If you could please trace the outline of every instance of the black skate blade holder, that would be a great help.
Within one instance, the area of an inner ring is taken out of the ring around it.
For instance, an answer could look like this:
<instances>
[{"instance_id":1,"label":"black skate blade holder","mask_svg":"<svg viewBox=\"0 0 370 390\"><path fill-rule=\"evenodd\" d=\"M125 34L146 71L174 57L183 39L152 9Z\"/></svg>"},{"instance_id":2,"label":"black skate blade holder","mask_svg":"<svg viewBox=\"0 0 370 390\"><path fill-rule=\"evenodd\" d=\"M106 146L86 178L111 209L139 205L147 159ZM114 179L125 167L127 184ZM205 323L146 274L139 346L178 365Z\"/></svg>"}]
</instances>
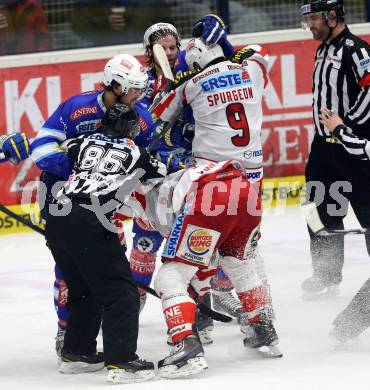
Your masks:
<instances>
[{"instance_id":1,"label":"black skate blade holder","mask_svg":"<svg viewBox=\"0 0 370 390\"><path fill-rule=\"evenodd\" d=\"M306 202L301 204L301 210L304 217L306 221L308 226L314 235L320 237L341 235L354 234L370 234L370 229L365 229L361 228L357 229L326 229L322 222L318 212L316 204L312 202Z\"/></svg>"}]
</instances>

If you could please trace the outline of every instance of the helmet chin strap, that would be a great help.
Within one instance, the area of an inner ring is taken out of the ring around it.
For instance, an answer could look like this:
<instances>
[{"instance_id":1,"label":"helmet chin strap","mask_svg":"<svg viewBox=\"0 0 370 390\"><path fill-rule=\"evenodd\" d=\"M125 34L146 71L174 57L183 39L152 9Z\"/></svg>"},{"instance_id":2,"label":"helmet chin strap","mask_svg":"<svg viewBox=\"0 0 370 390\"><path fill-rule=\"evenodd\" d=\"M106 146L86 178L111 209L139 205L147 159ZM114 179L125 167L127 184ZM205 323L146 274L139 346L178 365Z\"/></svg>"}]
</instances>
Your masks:
<instances>
[{"instance_id":1,"label":"helmet chin strap","mask_svg":"<svg viewBox=\"0 0 370 390\"><path fill-rule=\"evenodd\" d=\"M336 25L334 27L330 27L329 24L329 19L328 14L324 16L325 22L329 30L328 34L324 41L327 42L331 37L335 28L337 27L338 23L338 17L336 17Z\"/></svg>"},{"instance_id":2,"label":"helmet chin strap","mask_svg":"<svg viewBox=\"0 0 370 390\"><path fill-rule=\"evenodd\" d=\"M125 93L118 94L117 95L113 89L112 91L116 98L116 102L118 103L122 103L122 99L124 95L125 97Z\"/></svg>"}]
</instances>

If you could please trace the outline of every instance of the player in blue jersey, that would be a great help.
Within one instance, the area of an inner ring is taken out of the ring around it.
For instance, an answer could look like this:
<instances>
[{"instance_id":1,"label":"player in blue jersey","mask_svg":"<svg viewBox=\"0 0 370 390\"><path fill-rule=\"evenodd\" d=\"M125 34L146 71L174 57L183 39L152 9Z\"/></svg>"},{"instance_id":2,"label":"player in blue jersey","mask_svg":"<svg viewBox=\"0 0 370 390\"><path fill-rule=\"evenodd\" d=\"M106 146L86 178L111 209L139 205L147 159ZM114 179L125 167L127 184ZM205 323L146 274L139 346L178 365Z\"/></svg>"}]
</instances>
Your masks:
<instances>
[{"instance_id":1,"label":"player in blue jersey","mask_svg":"<svg viewBox=\"0 0 370 390\"><path fill-rule=\"evenodd\" d=\"M132 109L136 108L140 113L142 125L151 126L144 121L151 121L150 115L145 115L144 107L136 107L136 103L146 85L148 77L139 61L131 55L123 54L114 57L107 62L104 69L103 87L97 90L79 94L64 101L46 121L31 144L31 156L38 167L42 170L41 179L41 185L45 192L41 191L40 194L46 193L46 199L40 199L41 203L42 216L46 223L45 228L47 232L48 207L53 201L52 188L57 191L70 174L72 169L72 162L63 151L60 145L66 140L83 134L96 132L107 109L116 103L123 103ZM56 339L56 348L59 355L62 347L68 314L66 306L67 302L67 289L60 271L57 267L55 271L56 277L54 288L54 298L58 319L58 331Z\"/></svg>"},{"instance_id":2,"label":"player in blue jersey","mask_svg":"<svg viewBox=\"0 0 370 390\"><path fill-rule=\"evenodd\" d=\"M0 163L8 161L14 165L16 165L21 161L29 157L29 141L25 133L21 132L7 135L0 135Z\"/></svg>"}]
</instances>

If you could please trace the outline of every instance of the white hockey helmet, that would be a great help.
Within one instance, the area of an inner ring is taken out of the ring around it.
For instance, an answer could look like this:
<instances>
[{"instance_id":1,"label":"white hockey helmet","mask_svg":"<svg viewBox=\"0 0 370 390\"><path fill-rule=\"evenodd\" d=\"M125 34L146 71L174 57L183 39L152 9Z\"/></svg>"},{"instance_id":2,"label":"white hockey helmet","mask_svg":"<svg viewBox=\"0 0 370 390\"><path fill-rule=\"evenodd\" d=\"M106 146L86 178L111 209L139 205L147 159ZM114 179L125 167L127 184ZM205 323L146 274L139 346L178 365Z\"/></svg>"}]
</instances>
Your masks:
<instances>
[{"instance_id":1,"label":"white hockey helmet","mask_svg":"<svg viewBox=\"0 0 370 390\"><path fill-rule=\"evenodd\" d=\"M107 62L104 69L104 73L103 82L105 86L110 86L113 80L120 84L122 88L122 93L126 94L130 88L143 89L146 87L148 76L143 66L136 58L131 55L127 54L121 54L115 56Z\"/></svg>"},{"instance_id":2,"label":"white hockey helmet","mask_svg":"<svg viewBox=\"0 0 370 390\"><path fill-rule=\"evenodd\" d=\"M193 70L203 69L210 63L216 59L225 57L222 49L220 45L216 44L212 44L212 45L204 43L200 38L192 38L189 42L186 48L185 60L190 69Z\"/></svg>"},{"instance_id":3,"label":"white hockey helmet","mask_svg":"<svg viewBox=\"0 0 370 390\"><path fill-rule=\"evenodd\" d=\"M165 36L169 35L173 36L176 40L176 45L180 47L180 37L176 27L169 23L160 22L155 24L150 27L145 31L143 40L144 48L146 49L154 44L156 40Z\"/></svg>"}]
</instances>

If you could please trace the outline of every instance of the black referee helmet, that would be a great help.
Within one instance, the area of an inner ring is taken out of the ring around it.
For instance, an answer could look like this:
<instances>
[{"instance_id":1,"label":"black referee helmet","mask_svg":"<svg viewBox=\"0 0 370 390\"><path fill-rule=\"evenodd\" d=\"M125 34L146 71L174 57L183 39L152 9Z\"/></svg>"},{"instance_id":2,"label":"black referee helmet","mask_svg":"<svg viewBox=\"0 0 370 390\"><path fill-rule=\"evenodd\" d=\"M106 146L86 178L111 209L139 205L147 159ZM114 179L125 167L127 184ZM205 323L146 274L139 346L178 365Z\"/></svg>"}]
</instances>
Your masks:
<instances>
[{"instance_id":1,"label":"black referee helmet","mask_svg":"<svg viewBox=\"0 0 370 390\"><path fill-rule=\"evenodd\" d=\"M128 138L133 139L140 133L139 117L135 110L132 110L127 106L123 104L117 103L108 108L102 120L102 130L103 134L111 138Z\"/></svg>"}]
</instances>

